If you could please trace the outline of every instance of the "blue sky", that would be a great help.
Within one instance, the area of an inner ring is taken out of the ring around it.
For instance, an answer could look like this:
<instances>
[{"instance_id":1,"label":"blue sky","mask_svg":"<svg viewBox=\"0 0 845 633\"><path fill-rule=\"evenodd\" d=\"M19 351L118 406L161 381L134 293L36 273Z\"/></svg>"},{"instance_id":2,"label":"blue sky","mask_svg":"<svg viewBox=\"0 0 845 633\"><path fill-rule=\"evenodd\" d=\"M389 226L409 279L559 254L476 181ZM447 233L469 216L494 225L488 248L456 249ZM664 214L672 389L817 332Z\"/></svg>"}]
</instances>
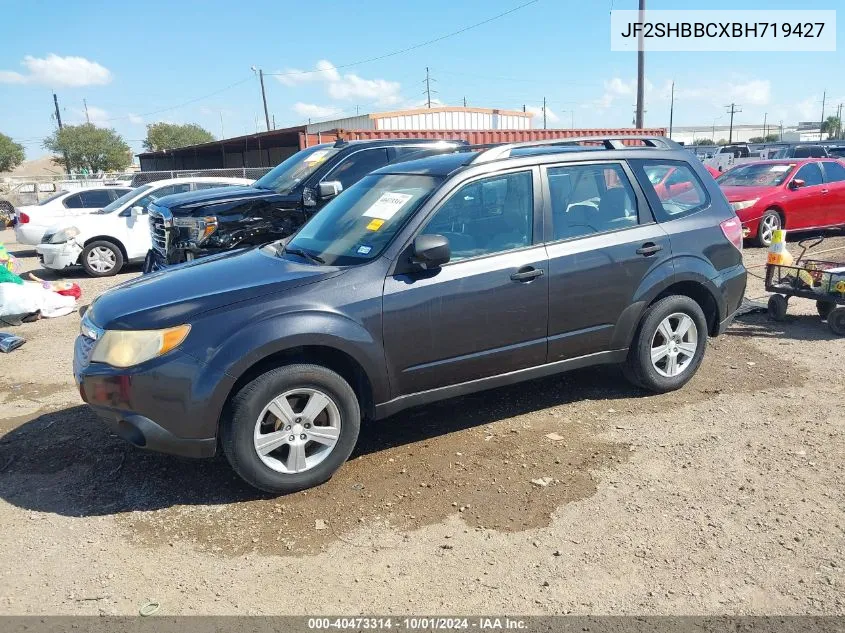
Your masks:
<instances>
[{"instance_id":1,"label":"blue sky","mask_svg":"<svg viewBox=\"0 0 845 633\"><path fill-rule=\"evenodd\" d=\"M64 123L84 122L83 98L87 100L91 121L114 128L139 152L147 124L160 120L201 124L218 137L256 132L256 117L263 130L263 113L258 82L249 67L256 64L267 73L329 68L320 74L265 76L268 104L278 127L353 114L415 106L422 102L426 66L430 67L436 99L444 103L518 109L539 109L545 96L550 127L600 127L630 126L635 98L636 55L609 51L609 10L636 8L636 0L540 0L499 19L413 51L345 68L331 69L399 50L477 23L522 4L528 0L432 0L399 3L395 0L203 1L126 3L91 0L77 7L66 2L10 0L3 5L4 36L0 54L0 131L25 144L29 159L44 154L40 140L54 130L52 91L58 93ZM726 123L724 104L734 101L743 105L735 123L761 123L765 112L770 122L819 119L823 91L827 90L829 114L845 96L841 69L845 60L841 50L831 53L648 53L646 125L668 126L670 82L676 81L675 125ZM832 0L747 0L739 8L734 0L648 0L648 8L832 9L838 4ZM844 41L840 22L837 41Z\"/></svg>"}]
</instances>

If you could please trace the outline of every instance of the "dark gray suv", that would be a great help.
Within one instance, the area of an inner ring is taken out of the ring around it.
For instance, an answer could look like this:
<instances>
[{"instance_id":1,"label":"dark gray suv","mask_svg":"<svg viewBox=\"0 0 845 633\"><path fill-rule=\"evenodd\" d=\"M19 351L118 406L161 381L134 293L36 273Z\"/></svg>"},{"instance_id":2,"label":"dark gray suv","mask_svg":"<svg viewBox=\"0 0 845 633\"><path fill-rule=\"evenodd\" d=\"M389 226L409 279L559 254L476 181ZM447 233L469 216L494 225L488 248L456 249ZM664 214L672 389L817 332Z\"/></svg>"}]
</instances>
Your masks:
<instances>
[{"instance_id":1,"label":"dark gray suv","mask_svg":"<svg viewBox=\"0 0 845 633\"><path fill-rule=\"evenodd\" d=\"M680 388L695 374L705 352L707 337L722 333L742 301L747 277L741 258L741 225L712 178L689 152L665 138L638 137L587 139L474 148L381 168L339 195L290 239L238 252L223 253L128 282L100 296L85 315L75 349L74 371L82 396L117 433L137 446L194 457L212 456L220 445L235 470L252 485L271 492L293 492L326 481L352 453L361 421L394 414L408 407L580 367L619 362L632 383L658 393Z\"/></svg>"}]
</instances>

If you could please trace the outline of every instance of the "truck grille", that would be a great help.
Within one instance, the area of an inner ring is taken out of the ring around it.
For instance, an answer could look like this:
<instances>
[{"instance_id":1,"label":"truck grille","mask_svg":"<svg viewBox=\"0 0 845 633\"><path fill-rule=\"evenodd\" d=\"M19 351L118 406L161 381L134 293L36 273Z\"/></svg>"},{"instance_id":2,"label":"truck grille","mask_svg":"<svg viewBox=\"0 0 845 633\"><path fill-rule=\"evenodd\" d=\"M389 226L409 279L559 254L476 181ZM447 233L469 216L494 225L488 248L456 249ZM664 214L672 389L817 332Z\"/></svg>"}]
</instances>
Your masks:
<instances>
[{"instance_id":1,"label":"truck grille","mask_svg":"<svg viewBox=\"0 0 845 633\"><path fill-rule=\"evenodd\" d=\"M149 218L152 248L165 257L168 255L170 235L170 229L173 225L172 216L168 209L151 204L149 207Z\"/></svg>"}]
</instances>

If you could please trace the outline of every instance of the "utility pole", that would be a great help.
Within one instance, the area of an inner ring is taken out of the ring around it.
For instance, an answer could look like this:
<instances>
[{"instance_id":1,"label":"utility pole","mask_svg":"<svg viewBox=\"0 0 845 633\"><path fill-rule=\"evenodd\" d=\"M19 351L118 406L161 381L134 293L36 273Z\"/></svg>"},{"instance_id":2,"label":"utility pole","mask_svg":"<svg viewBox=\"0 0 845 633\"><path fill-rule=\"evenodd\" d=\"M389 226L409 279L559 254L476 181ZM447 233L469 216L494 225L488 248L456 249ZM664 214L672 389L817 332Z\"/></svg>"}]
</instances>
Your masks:
<instances>
[{"instance_id":1,"label":"utility pole","mask_svg":"<svg viewBox=\"0 0 845 633\"><path fill-rule=\"evenodd\" d=\"M523 104L522 109L523 113L527 112L526 111L526 106L527 105Z\"/></svg>"},{"instance_id":2,"label":"utility pole","mask_svg":"<svg viewBox=\"0 0 845 633\"><path fill-rule=\"evenodd\" d=\"M672 81L671 90L670 112L669 131L669 139L672 135L673 125L673 121L674 99L674 81Z\"/></svg>"},{"instance_id":3,"label":"utility pole","mask_svg":"<svg viewBox=\"0 0 845 633\"><path fill-rule=\"evenodd\" d=\"M465 108L467 107L466 98L464 95L463 100L463 107Z\"/></svg>"},{"instance_id":4,"label":"utility pole","mask_svg":"<svg viewBox=\"0 0 845 633\"><path fill-rule=\"evenodd\" d=\"M426 86L427 106L430 110L431 106L431 97L430 80L429 67L426 67L426 76L425 80Z\"/></svg>"},{"instance_id":5,"label":"utility pole","mask_svg":"<svg viewBox=\"0 0 845 633\"><path fill-rule=\"evenodd\" d=\"M89 125L90 123L90 119L88 110L87 106L87 102L85 98L83 98L84 109L85 111L86 121Z\"/></svg>"},{"instance_id":6,"label":"utility pole","mask_svg":"<svg viewBox=\"0 0 845 633\"><path fill-rule=\"evenodd\" d=\"M819 140L822 141L822 129L824 126L824 115L826 95L826 91L823 93L822 106L820 124Z\"/></svg>"},{"instance_id":7,"label":"utility pole","mask_svg":"<svg viewBox=\"0 0 845 633\"><path fill-rule=\"evenodd\" d=\"M61 130L63 126L62 124L59 106L56 93L53 93L53 98L55 107L55 111L58 128Z\"/></svg>"},{"instance_id":8,"label":"utility pole","mask_svg":"<svg viewBox=\"0 0 845 633\"><path fill-rule=\"evenodd\" d=\"M275 115L272 115L272 129L275 130L276 128L275 119Z\"/></svg>"},{"instance_id":9,"label":"utility pole","mask_svg":"<svg viewBox=\"0 0 845 633\"><path fill-rule=\"evenodd\" d=\"M543 129L547 129L546 118L546 99L544 96L543 101Z\"/></svg>"},{"instance_id":10,"label":"utility pole","mask_svg":"<svg viewBox=\"0 0 845 633\"><path fill-rule=\"evenodd\" d=\"M764 142L765 142L767 134L767 129L766 131L767 123L767 113L764 113L763 133Z\"/></svg>"},{"instance_id":11,"label":"utility pole","mask_svg":"<svg viewBox=\"0 0 845 633\"><path fill-rule=\"evenodd\" d=\"M737 104L733 103L729 105L724 106L729 109L730 119L729 133L728 144L732 144L732 130L733 126L734 114L743 112L742 110L737 108Z\"/></svg>"},{"instance_id":12,"label":"utility pole","mask_svg":"<svg viewBox=\"0 0 845 633\"><path fill-rule=\"evenodd\" d=\"M638 36L637 79L637 90L636 113L635 125L638 130L644 128L644 75L645 71L644 42L643 33L641 28ZM639 0L639 12L638 19L640 23L645 23L645 0Z\"/></svg>"},{"instance_id":13,"label":"utility pole","mask_svg":"<svg viewBox=\"0 0 845 633\"><path fill-rule=\"evenodd\" d=\"M838 119L837 126L837 139L841 138L842 120L841 121L843 104L841 102L838 106L837 121Z\"/></svg>"},{"instance_id":14,"label":"utility pole","mask_svg":"<svg viewBox=\"0 0 845 633\"><path fill-rule=\"evenodd\" d=\"M219 113L221 129L221 140L226 138L225 137L224 130L223 116L222 109Z\"/></svg>"},{"instance_id":15,"label":"utility pole","mask_svg":"<svg viewBox=\"0 0 845 633\"><path fill-rule=\"evenodd\" d=\"M53 98L54 102L56 119L59 131L63 128L58 101L56 93L53 93ZM70 166L68 160L67 152L63 152L64 161L65 165L65 170L68 175L70 174Z\"/></svg>"},{"instance_id":16,"label":"utility pole","mask_svg":"<svg viewBox=\"0 0 845 633\"><path fill-rule=\"evenodd\" d=\"M782 142L783 140L783 122L781 119L779 122L779 141Z\"/></svg>"},{"instance_id":17,"label":"utility pole","mask_svg":"<svg viewBox=\"0 0 845 633\"><path fill-rule=\"evenodd\" d=\"M253 72L258 74L260 85L265 118L266 127L267 131L270 131L270 122L267 104L264 80L263 69L258 68L254 65L250 67ZM258 126L256 126L256 133L258 133Z\"/></svg>"}]
</instances>

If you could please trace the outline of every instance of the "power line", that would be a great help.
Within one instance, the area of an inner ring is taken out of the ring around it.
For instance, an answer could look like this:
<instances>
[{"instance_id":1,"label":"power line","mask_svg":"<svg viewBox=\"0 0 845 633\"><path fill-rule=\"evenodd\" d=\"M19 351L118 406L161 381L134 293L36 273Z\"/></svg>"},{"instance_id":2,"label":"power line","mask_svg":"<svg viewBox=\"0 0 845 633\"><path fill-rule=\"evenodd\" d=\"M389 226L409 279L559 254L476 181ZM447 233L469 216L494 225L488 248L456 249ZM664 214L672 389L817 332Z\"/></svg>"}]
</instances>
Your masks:
<instances>
[{"instance_id":1,"label":"power line","mask_svg":"<svg viewBox=\"0 0 845 633\"><path fill-rule=\"evenodd\" d=\"M280 76L286 76L305 75L352 67L381 60L415 50L447 39L476 28L506 16L536 3L541 0L529 0L529 1L486 19L480 22L470 25L436 38L429 40L398 50L374 57L345 64L338 65L334 65L328 68L305 71L294 71L279 73L266 73L267 75Z\"/></svg>"}]
</instances>

